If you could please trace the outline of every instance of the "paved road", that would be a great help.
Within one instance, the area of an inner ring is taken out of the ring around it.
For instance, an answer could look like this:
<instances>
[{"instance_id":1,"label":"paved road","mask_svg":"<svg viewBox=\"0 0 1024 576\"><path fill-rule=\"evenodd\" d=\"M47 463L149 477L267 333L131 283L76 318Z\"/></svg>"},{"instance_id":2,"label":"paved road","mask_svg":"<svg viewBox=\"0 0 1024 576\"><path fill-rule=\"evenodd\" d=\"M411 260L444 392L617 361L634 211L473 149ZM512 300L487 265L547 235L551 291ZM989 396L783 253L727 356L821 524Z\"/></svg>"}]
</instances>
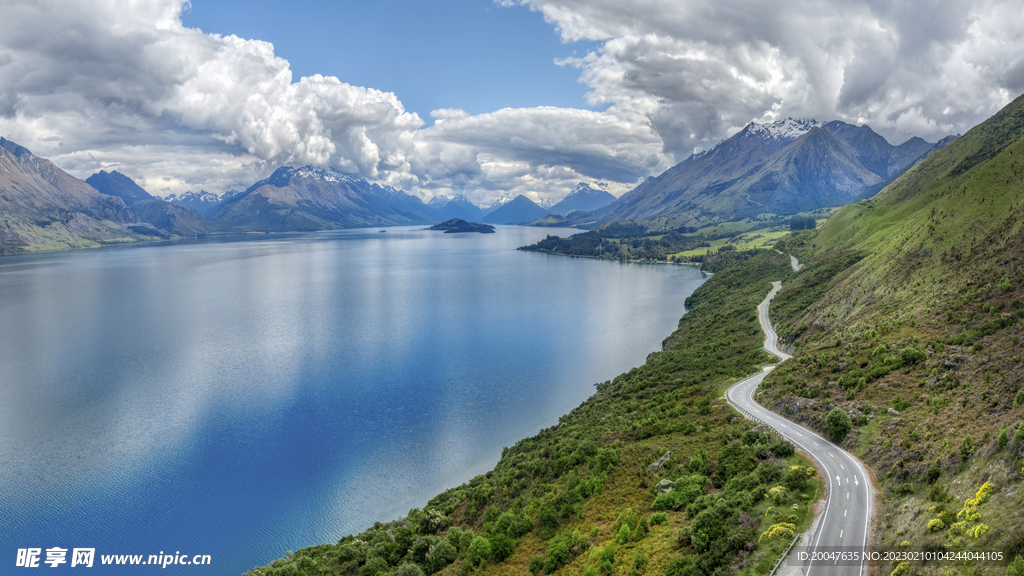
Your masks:
<instances>
[{"instance_id":1,"label":"paved road","mask_svg":"<svg viewBox=\"0 0 1024 576\"><path fill-rule=\"evenodd\" d=\"M759 373L735 384L726 391L728 401L748 416L769 426L812 458L826 480L827 497L824 509L808 533L804 534L783 566L793 566L798 551L822 551L826 548L842 547L844 551L860 553L867 545L873 494L873 489L864 466L858 459L817 434L762 407L753 400L754 390L774 367L768 366ZM865 563L841 563L837 565L832 562L809 561L802 564L802 573L806 576L863 576L867 572ZM766 336L764 346L767 351L784 361L792 357L777 349L777 336L769 320L768 305L781 286L781 282L774 282L772 291L758 307L759 320Z\"/></svg>"}]
</instances>

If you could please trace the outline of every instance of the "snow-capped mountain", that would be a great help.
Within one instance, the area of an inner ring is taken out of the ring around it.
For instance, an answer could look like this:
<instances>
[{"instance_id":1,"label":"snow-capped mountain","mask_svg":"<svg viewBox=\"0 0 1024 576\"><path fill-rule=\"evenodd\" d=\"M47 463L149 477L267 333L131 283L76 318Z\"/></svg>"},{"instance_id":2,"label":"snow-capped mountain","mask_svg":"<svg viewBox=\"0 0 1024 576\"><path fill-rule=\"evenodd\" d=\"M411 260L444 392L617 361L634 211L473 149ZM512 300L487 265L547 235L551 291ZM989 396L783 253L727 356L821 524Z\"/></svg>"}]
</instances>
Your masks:
<instances>
[{"instance_id":1,"label":"snow-capped mountain","mask_svg":"<svg viewBox=\"0 0 1024 576\"><path fill-rule=\"evenodd\" d=\"M487 208L483 208L484 215L490 214L492 212L514 200L519 196L509 193L505 193Z\"/></svg>"},{"instance_id":2,"label":"snow-capped mountain","mask_svg":"<svg viewBox=\"0 0 1024 576\"><path fill-rule=\"evenodd\" d=\"M180 195L172 194L165 198L166 201L196 210L205 217L209 216L221 202L238 195L241 191L232 190L220 195L203 190L197 192L189 191Z\"/></svg>"},{"instance_id":3,"label":"snow-capped mountain","mask_svg":"<svg viewBox=\"0 0 1024 576\"><path fill-rule=\"evenodd\" d=\"M818 127L823 127L825 123L812 119L801 119L785 118L787 119L777 121L770 123L759 123L755 121L751 121L744 129L748 132L750 136L765 139L778 139L790 142L808 132L813 128Z\"/></svg>"},{"instance_id":4,"label":"snow-capped mountain","mask_svg":"<svg viewBox=\"0 0 1024 576\"><path fill-rule=\"evenodd\" d=\"M742 130L705 152L696 153L657 177L647 180L595 214L597 223L627 220L669 219L674 225L682 225L697 216L712 216L725 219L751 216L763 213L788 214L822 207L843 205L872 195L927 154L934 146L917 137L895 147L867 126L855 126L839 121L827 122L788 118L770 123L749 122Z\"/></svg>"},{"instance_id":5,"label":"snow-capped mountain","mask_svg":"<svg viewBox=\"0 0 1024 576\"><path fill-rule=\"evenodd\" d=\"M445 221L455 218L460 218L472 222L478 222L484 217L484 211L472 202L463 194L459 194L454 196L436 196L429 201L427 205L431 208L438 219Z\"/></svg>"},{"instance_id":6,"label":"snow-capped mountain","mask_svg":"<svg viewBox=\"0 0 1024 576\"><path fill-rule=\"evenodd\" d=\"M592 187L587 183L581 182L566 197L546 209L553 214L565 215L573 211L592 211L614 202L616 198L605 190Z\"/></svg>"},{"instance_id":7,"label":"snow-capped mountain","mask_svg":"<svg viewBox=\"0 0 1024 576\"><path fill-rule=\"evenodd\" d=\"M524 195L517 195L517 196L497 207L483 218L482 222L492 224L516 224L529 222L545 216L549 213Z\"/></svg>"},{"instance_id":8,"label":"snow-capped mountain","mask_svg":"<svg viewBox=\"0 0 1024 576\"><path fill-rule=\"evenodd\" d=\"M296 231L434 223L438 221L432 210L418 198L389 186L385 187L371 183L361 177L328 169L306 166L298 168L280 167L270 177L258 182L242 193L221 203L210 216L210 220L223 230Z\"/></svg>"}]
</instances>

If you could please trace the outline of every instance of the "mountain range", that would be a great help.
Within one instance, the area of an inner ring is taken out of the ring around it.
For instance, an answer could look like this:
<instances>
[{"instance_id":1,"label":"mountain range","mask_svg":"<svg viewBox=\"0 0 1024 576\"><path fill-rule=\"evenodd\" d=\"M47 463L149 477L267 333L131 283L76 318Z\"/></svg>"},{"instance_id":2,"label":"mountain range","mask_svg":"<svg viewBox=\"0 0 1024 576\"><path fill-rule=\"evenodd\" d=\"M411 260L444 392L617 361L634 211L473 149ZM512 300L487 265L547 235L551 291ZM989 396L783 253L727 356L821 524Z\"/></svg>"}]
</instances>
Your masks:
<instances>
[{"instance_id":1,"label":"mountain range","mask_svg":"<svg viewBox=\"0 0 1024 576\"><path fill-rule=\"evenodd\" d=\"M216 195L202 190L160 200L117 171L99 171L83 183L14 143L3 139L4 161L14 169L0 185L4 226L0 238L5 252L205 234L210 232L305 231L358 227L431 224L454 218L493 224L520 224L536 221L542 225L591 227L614 221L633 220L675 229L698 217L703 222L741 219L763 213L790 214L826 206L838 206L869 197L925 156L949 142L949 138L934 145L915 137L896 147L867 127L842 123L789 119L769 124L751 123L707 152L697 153L617 199L606 191L581 183L563 199L545 209L525 196L506 194L487 208L478 207L464 195L433 198L429 203L395 188L375 184L356 176L318 167L282 167L244 191Z\"/></svg>"},{"instance_id":2,"label":"mountain range","mask_svg":"<svg viewBox=\"0 0 1024 576\"><path fill-rule=\"evenodd\" d=\"M588 223L594 226L615 221L654 221L668 227L682 226L694 218L723 221L740 219L764 213L791 214L826 207L840 206L873 195L919 160L950 142L949 138L934 144L915 137L895 147L867 126L855 126L839 121L824 123L814 120L786 119L768 124L751 122L739 132L709 150L694 154L657 177L650 178L615 201L590 213L580 213L571 220L575 223Z\"/></svg>"},{"instance_id":3,"label":"mountain range","mask_svg":"<svg viewBox=\"0 0 1024 576\"><path fill-rule=\"evenodd\" d=\"M220 203L229 199L241 193L240 191L234 190L228 191L221 195L203 190L197 192L189 191L180 195L176 194L172 194L164 199L168 201L189 208L193 209L200 213L204 218L210 216Z\"/></svg>"},{"instance_id":4,"label":"mountain range","mask_svg":"<svg viewBox=\"0 0 1024 576\"><path fill-rule=\"evenodd\" d=\"M153 226L140 221L121 198L101 193L91 186L59 169L48 160L35 156L27 148L0 137L0 254L38 250L95 247L109 244L138 241L157 234Z\"/></svg>"}]
</instances>

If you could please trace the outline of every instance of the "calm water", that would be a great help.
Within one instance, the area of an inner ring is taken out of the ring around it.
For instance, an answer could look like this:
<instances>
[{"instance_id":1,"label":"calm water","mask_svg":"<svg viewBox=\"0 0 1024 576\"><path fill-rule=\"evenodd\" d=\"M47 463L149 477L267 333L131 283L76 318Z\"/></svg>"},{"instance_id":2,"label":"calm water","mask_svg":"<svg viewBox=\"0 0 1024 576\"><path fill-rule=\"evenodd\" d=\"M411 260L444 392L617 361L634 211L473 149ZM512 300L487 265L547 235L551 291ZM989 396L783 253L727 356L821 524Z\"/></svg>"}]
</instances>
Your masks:
<instances>
[{"instance_id":1,"label":"calm water","mask_svg":"<svg viewBox=\"0 0 1024 576\"><path fill-rule=\"evenodd\" d=\"M430 497L493 467L503 448L550 425L592 393L593 385L639 364L675 328L686 298L705 278L686 266L624 264L520 252L513 249L559 231L502 226L494 235L448 235L409 228L339 232L167 246L135 247L0 258L0 565L14 566L17 548L92 547L100 554L210 553L214 564L207 568L172 566L167 571L192 574L236 574L303 546L329 542L424 505Z\"/></svg>"}]
</instances>

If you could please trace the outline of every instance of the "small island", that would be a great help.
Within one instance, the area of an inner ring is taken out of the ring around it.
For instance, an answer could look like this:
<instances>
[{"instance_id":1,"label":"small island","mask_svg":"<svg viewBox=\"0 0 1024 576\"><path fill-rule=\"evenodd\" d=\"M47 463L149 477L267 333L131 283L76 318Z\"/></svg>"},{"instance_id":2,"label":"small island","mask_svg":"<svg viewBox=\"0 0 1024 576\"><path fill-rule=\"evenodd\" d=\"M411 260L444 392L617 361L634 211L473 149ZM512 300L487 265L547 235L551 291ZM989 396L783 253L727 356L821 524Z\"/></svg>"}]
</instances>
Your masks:
<instances>
[{"instance_id":1,"label":"small island","mask_svg":"<svg viewBox=\"0 0 1024 576\"><path fill-rule=\"evenodd\" d=\"M433 226L428 229L433 230L442 230L446 233L461 233L468 232L491 233L495 233L494 226L472 222L468 222L458 218L454 218Z\"/></svg>"}]
</instances>

